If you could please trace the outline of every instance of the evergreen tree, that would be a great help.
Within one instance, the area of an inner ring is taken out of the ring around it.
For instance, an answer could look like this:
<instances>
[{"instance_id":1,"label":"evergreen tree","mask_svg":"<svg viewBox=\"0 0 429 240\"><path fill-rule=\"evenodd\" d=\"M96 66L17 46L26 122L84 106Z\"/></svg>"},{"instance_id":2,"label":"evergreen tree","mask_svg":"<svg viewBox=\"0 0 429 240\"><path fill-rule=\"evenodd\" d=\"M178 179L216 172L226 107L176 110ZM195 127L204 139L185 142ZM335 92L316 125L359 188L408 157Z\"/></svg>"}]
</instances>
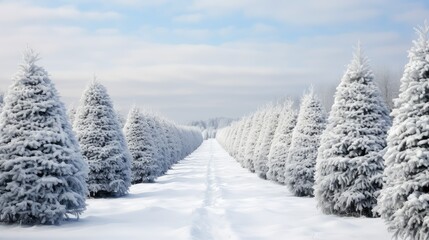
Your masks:
<instances>
[{"instance_id":1,"label":"evergreen tree","mask_svg":"<svg viewBox=\"0 0 429 240\"><path fill-rule=\"evenodd\" d=\"M83 94L75 117L74 126L82 151L83 155L89 166L88 186L91 196L96 197L108 197L112 196L117 197L127 194L131 181L131 156L128 150L123 133L111 100L104 86L94 80L89 85Z\"/></svg>"},{"instance_id":2,"label":"evergreen tree","mask_svg":"<svg viewBox=\"0 0 429 240\"><path fill-rule=\"evenodd\" d=\"M142 114L137 107L133 107L130 111L124 128L128 146L132 156L132 183L153 182L157 176L155 157L155 150L153 126L150 126L150 119Z\"/></svg>"},{"instance_id":3,"label":"evergreen tree","mask_svg":"<svg viewBox=\"0 0 429 240\"><path fill-rule=\"evenodd\" d=\"M395 101L394 108L392 114L394 120L387 139L387 150L384 156L385 162L384 180L385 184L378 199L378 205L377 210L387 223L390 230L394 232L396 237L400 237L404 239L429 239L429 190L428 184L429 178L429 124L428 120L429 112L429 26L427 21L424 26L417 29L419 37L409 52L409 59L402 78L399 97Z\"/></svg>"},{"instance_id":4,"label":"evergreen tree","mask_svg":"<svg viewBox=\"0 0 429 240\"><path fill-rule=\"evenodd\" d=\"M256 174L257 172L257 159L260 154L260 153L264 140L265 133L267 124L266 124L269 119L271 114L272 104L273 103L268 103L267 105L262 108L261 122L260 127L259 134L258 134L252 159L254 166Z\"/></svg>"},{"instance_id":5,"label":"evergreen tree","mask_svg":"<svg viewBox=\"0 0 429 240\"><path fill-rule=\"evenodd\" d=\"M85 210L85 201L87 190L85 179L88 171L67 117L65 107L47 73L43 68L37 65L38 55L31 50L27 50L24 56L24 62L21 66L7 94L3 111L0 118L0 220L4 222L26 224L58 224L70 214L77 216Z\"/></svg>"},{"instance_id":6,"label":"evergreen tree","mask_svg":"<svg viewBox=\"0 0 429 240\"><path fill-rule=\"evenodd\" d=\"M255 113L252 122L251 126L252 126L246 145L245 153L244 166L252 172L255 172L254 161L255 149L258 143L257 141L261 132L263 124L264 113L261 109L259 111Z\"/></svg>"},{"instance_id":7,"label":"evergreen tree","mask_svg":"<svg viewBox=\"0 0 429 240\"><path fill-rule=\"evenodd\" d=\"M289 155L289 151L292 139L292 133L294 128L296 124L297 113L293 106L293 102L290 100L286 100L283 104L279 118L279 122L276 131L275 131L268 157L268 166L267 179L275 181L284 185L285 181L285 172L286 162Z\"/></svg>"},{"instance_id":8,"label":"evergreen tree","mask_svg":"<svg viewBox=\"0 0 429 240\"><path fill-rule=\"evenodd\" d=\"M72 126L73 126L74 120L75 120L76 112L76 107L74 105L70 105L67 111L67 115Z\"/></svg>"},{"instance_id":9,"label":"evergreen tree","mask_svg":"<svg viewBox=\"0 0 429 240\"><path fill-rule=\"evenodd\" d=\"M0 112L1 114L4 103L4 93L0 91Z\"/></svg>"},{"instance_id":10,"label":"evergreen tree","mask_svg":"<svg viewBox=\"0 0 429 240\"><path fill-rule=\"evenodd\" d=\"M118 120L119 123L121 128L124 128L126 121L125 117L124 116L121 112L122 111L116 110L115 109Z\"/></svg>"},{"instance_id":11,"label":"evergreen tree","mask_svg":"<svg viewBox=\"0 0 429 240\"><path fill-rule=\"evenodd\" d=\"M170 166L169 163L167 144L167 139L165 135L165 131L164 131L162 122L159 116L155 115L153 115L155 126L155 132L156 130L155 137L156 135L154 142L155 140L157 151L157 156L158 166L160 166L159 175L161 175L165 174L168 170Z\"/></svg>"},{"instance_id":12,"label":"evergreen tree","mask_svg":"<svg viewBox=\"0 0 429 240\"><path fill-rule=\"evenodd\" d=\"M329 116L327 126L321 137L321 144L317 154L315 194L319 206L324 213L351 216L373 216L372 210L376 203L377 196L382 186L383 163L382 152L386 145L386 133L391 121L389 117L387 108L374 81L373 74L369 67L367 59L358 47L356 52L343 77L335 95L335 100Z\"/></svg>"},{"instance_id":13,"label":"evergreen tree","mask_svg":"<svg viewBox=\"0 0 429 240\"><path fill-rule=\"evenodd\" d=\"M268 156L270 151L274 136L275 132L277 128L282 107L281 105L272 105L267 108L267 113L264 120L264 126L261 137L260 141L261 143L259 149L257 153L255 164L255 171L260 178L266 179L267 177L266 175L268 171Z\"/></svg>"},{"instance_id":14,"label":"evergreen tree","mask_svg":"<svg viewBox=\"0 0 429 240\"><path fill-rule=\"evenodd\" d=\"M235 157L234 156L234 152L233 145L235 141L237 138L238 125L238 121L234 121L231 126L231 130L227 141L226 147L227 152L229 152L231 156Z\"/></svg>"},{"instance_id":15,"label":"evergreen tree","mask_svg":"<svg viewBox=\"0 0 429 240\"><path fill-rule=\"evenodd\" d=\"M247 143L249 134L251 130L251 127L253 116L249 116L245 118L243 125L243 131L238 148L238 154L237 159L240 163L243 168L244 166L245 157L245 153L246 143Z\"/></svg>"},{"instance_id":16,"label":"evergreen tree","mask_svg":"<svg viewBox=\"0 0 429 240\"><path fill-rule=\"evenodd\" d=\"M315 95L312 88L309 93L305 94L302 99L296 125L293 131L292 136L291 145L289 151L289 158L286 165L285 182L291 192L297 196L313 196L314 175L317 153L320 143L320 137L325 127L326 117L323 106L320 101Z\"/></svg>"},{"instance_id":17,"label":"evergreen tree","mask_svg":"<svg viewBox=\"0 0 429 240\"><path fill-rule=\"evenodd\" d=\"M177 125L173 123L171 123L170 127L173 143L172 147L174 162L173 162L174 164L181 160L181 146L182 144L179 137L179 133Z\"/></svg>"},{"instance_id":18,"label":"evergreen tree","mask_svg":"<svg viewBox=\"0 0 429 240\"><path fill-rule=\"evenodd\" d=\"M172 134L171 126L170 124L166 119L162 119L164 133L166 137L167 154L168 164L169 168L173 165L175 161L174 150L174 144L175 146L174 140Z\"/></svg>"},{"instance_id":19,"label":"evergreen tree","mask_svg":"<svg viewBox=\"0 0 429 240\"><path fill-rule=\"evenodd\" d=\"M240 141L241 141L244 129L244 118L240 120L239 125L237 128L237 131L235 139L233 143L232 142L233 155L237 160L238 154L239 156L239 151Z\"/></svg>"},{"instance_id":20,"label":"evergreen tree","mask_svg":"<svg viewBox=\"0 0 429 240\"><path fill-rule=\"evenodd\" d=\"M152 139L153 143L153 149L154 157L153 162L154 166L154 170L153 174L157 177L162 175L166 172L168 168L165 163L165 156L163 146L164 142L162 141L163 133L164 133L157 122L158 120L156 116L151 112L145 112L145 114L144 114L148 120L148 125L150 129Z\"/></svg>"}]
</instances>

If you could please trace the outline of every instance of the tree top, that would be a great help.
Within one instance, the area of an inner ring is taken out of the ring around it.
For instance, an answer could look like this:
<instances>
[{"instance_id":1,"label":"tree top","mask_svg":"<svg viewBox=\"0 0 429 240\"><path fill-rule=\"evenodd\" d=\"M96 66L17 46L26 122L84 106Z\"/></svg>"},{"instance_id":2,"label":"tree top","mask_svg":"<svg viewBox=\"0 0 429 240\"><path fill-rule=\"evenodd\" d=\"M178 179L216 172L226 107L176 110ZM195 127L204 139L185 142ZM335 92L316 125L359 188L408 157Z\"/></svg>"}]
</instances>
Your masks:
<instances>
[{"instance_id":1,"label":"tree top","mask_svg":"<svg viewBox=\"0 0 429 240\"><path fill-rule=\"evenodd\" d=\"M40 61L40 56L38 52L37 52L32 48L28 46L27 46L25 50L23 52L23 58L25 63L31 66L33 66L39 59Z\"/></svg>"},{"instance_id":2,"label":"tree top","mask_svg":"<svg viewBox=\"0 0 429 240\"><path fill-rule=\"evenodd\" d=\"M429 30L429 23L426 19L424 23L424 24L415 28L415 30L418 36L418 39L414 41L413 41L415 48L415 50L420 49L426 49L429 44L429 38L428 40Z\"/></svg>"}]
</instances>

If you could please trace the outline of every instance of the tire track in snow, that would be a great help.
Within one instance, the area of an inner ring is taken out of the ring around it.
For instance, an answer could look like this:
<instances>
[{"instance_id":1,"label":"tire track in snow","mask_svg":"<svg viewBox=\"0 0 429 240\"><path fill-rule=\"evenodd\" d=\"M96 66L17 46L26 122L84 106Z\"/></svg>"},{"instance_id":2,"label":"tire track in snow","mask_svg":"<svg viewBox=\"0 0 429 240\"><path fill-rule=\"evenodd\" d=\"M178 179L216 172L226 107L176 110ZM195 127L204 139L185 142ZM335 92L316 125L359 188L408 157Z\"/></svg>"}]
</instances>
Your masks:
<instances>
[{"instance_id":1,"label":"tire track in snow","mask_svg":"<svg viewBox=\"0 0 429 240\"><path fill-rule=\"evenodd\" d=\"M215 158L213 154L213 143L211 140L209 147L209 159L207 164L206 181L206 189L202 206L194 211L194 216L191 228L191 235L193 240L206 240L229 239L234 240L238 238L230 227L229 222L226 216L226 210L222 206L222 197L221 190L219 186L219 179L216 175Z\"/></svg>"}]
</instances>

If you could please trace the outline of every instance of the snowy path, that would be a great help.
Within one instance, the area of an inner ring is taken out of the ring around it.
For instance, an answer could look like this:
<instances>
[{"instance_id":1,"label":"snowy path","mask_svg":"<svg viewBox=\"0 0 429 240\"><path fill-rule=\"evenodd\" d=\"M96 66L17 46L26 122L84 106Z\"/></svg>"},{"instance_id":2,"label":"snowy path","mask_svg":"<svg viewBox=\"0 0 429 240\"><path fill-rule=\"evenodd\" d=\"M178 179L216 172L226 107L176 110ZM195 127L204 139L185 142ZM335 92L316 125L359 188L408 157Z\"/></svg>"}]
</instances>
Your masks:
<instances>
[{"instance_id":1,"label":"snowy path","mask_svg":"<svg viewBox=\"0 0 429 240\"><path fill-rule=\"evenodd\" d=\"M0 225L0 239L168 239L207 240L246 239L253 240L260 239L323 240L345 239L386 240L392 239L381 219L343 218L323 215L316 208L314 199L293 197L284 187L261 179L244 169L222 149L215 140L204 141L199 149L175 166L154 184L139 184L132 187L131 192L127 197L115 199L88 199L88 209L78 222L67 222L60 226L47 226L27 227Z\"/></svg>"}]
</instances>

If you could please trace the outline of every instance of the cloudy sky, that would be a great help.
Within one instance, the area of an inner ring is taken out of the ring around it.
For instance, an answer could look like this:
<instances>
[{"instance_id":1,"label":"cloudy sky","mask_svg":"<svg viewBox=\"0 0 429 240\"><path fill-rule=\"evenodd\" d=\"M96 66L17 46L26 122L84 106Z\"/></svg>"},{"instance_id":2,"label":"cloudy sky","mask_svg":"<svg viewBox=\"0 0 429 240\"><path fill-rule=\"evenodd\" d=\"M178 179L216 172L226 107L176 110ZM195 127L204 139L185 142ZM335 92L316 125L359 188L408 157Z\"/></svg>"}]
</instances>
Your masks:
<instances>
[{"instance_id":1,"label":"cloudy sky","mask_svg":"<svg viewBox=\"0 0 429 240\"><path fill-rule=\"evenodd\" d=\"M268 101L285 96L298 97L311 83L320 91L337 83L351 58L353 47L360 40L375 70L401 72L407 60L407 52L415 35L413 27L422 23L429 15L429 2L425 0L302 0L298 1L272 0L88 0L63 1L41 0L36 1L0 0L0 46L0 89L6 90L21 60L22 50L28 45L40 52L42 57L40 63L48 70L60 93L67 105L78 102L82 91L94 75L107 87L117 107L124 112L133 104L154 109L163 115L182 123L188 121L218 116L237 117L250 112Z\"/></svg>"}]
</instances>

